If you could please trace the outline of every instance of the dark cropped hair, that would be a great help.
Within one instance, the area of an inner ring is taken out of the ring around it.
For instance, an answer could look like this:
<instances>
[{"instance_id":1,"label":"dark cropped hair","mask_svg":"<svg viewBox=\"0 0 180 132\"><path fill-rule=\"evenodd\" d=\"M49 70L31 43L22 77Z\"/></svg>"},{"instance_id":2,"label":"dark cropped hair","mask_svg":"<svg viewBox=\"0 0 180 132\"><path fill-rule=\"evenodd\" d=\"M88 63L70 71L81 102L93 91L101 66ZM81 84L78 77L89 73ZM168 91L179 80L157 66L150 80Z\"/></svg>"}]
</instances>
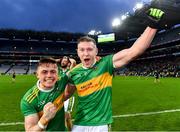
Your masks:
<instances>
[{"instance_id":1,"label":"dark cropped hair","mask_svg":"<svg viewBox=\"0 0 180 132\"><path fill-rule=\"evenodd\" d=\"M71 64L70 58L67 56L63 56L63 57L60 62L61 63L63 59L67 59L69 64L70 62Z\"/></svg>"},{"instance_id":2,"label":"dark cropped hair","mask_svg":"<svg viewBox=\"0 0 180 132\"><path fill-rule=\"evenodd\" d=\"M78 38L77 44L79 44L81 42L93 42L96 47L96 41L92 38L88 36L84 36L82 37L79 39Z\"/></svg>"},{"instance_id":3,"label":"dark cropped hair","mask_svg":"<svg viewBox=\"0 0 180 132\"><path fill-rule=\"evenodd\" d=\"M46 63L53 64L57 64L56 60L52 58L44 58L40 59L40 60L38 64L38 67L42 65L43 64L48 64Z\"/></svg>"}]
</instances>

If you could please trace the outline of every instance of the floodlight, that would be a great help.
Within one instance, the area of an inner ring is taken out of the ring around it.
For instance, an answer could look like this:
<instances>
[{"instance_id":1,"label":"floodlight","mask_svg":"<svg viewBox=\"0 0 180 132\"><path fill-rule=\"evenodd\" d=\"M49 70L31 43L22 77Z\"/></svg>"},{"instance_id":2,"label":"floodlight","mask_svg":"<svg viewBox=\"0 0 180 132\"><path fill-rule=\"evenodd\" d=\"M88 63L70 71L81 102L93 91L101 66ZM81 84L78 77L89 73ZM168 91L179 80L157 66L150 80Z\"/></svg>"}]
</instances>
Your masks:
<instances>
[{"instance_id":1,"label":"floodlight","mask_svg":"<svg viewBox=\"0 0 180 132\"><path fill-rule=\"evenodd\" d=\"M92 30L87 34L91 35L95 35L96 30L95 32L95 30Z\"/></svg>"},{"instance_id":2,"label":"floodlight","mask_svg":"<svg viewBox=\"0 0 180 132\"><path fill-rule=\"evenodd\" d=\"M112 23L112 26L115 27L120 25L121 23L120 19L116 18L115 18Z\"/></svg>"},{"instance_id":3,"label":"floodlight","mask_svg":"<svg viewBox=\"0 0 180 132\"><path fill-rule=\"evenodd\" d=\"M133 9L135 12L137 9L141 9L143 7L143 3L137 3Z\"/></svg>"},{"instance_id":4,"label":"floodlight","mask_svg":"<svg viewBox=\"0 0 180 132\"><path fill-rule=\"evenodd\" d=\"M121 20L123 20L127 18L127 16L126 15L122 15L121 18Z\"/></svg>"}]
</instances>

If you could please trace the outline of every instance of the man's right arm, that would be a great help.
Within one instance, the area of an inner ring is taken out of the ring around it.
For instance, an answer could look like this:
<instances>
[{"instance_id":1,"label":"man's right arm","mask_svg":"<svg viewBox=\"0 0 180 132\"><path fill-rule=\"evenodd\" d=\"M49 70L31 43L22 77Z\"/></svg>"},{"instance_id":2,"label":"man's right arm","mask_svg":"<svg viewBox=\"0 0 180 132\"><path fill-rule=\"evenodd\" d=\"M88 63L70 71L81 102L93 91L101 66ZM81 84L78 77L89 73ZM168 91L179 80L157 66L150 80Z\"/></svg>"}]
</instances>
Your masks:
<instances>
[{"instance_id":1,"label":"man's right arm","mask_svg":"<svg viewBox=\"0 0 180 132\"><path fill-rule=\"evenodd\" d=\"M25 130L28 131L42 131L43 129L39 127L38 123L39 119L38 115L37 114L33 114L31 115L25 116L25 125L24 123L25 127Z\"/></svg>"},{"instance_id":2,"label":"man's right arm","mask_svg":"<svg viewBox=\"0 0 180 132\"><path fill-rule=\"evenodd\" d=\"M57 110L54 104L50 102L46 104L43 109L43 114L41 118L39 118L39 115L37 113L26 116L25 117L25 130L28 131L41 131L45 130L47 126L49 121L54 118L54 117L56 114Z\"/></svg>"}]
</instances>

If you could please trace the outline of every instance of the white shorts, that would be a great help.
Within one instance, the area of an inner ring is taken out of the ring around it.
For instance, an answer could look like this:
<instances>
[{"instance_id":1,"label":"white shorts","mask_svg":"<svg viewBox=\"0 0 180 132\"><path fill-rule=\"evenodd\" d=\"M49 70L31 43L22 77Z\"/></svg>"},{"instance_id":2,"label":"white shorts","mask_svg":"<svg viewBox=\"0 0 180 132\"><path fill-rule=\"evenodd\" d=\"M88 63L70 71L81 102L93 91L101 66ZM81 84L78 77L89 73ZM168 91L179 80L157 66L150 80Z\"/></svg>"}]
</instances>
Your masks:
<instances>
[{"instance_id":1,"label":"white shorts","mask_svg":"<svg viewBox=\"0 0 180 132\"><path fill-rule=\"evenodd\" d=\"M69 112L67 111L72 112L73 106L74 106L75 98L73 95L72 97L71 97L67 100L64 102L64 108L65 112Z\"/></svg>"},{"instance_id":2,"label":"white shorts","mask_svg":"<svg viewBox=\"0 0 180 132\"><path fill-rule=\"evenodd\" d=\"M108 132L108 125L94 126L87 126L73 125L72 132Z\"/></svg>"}]
</instances>

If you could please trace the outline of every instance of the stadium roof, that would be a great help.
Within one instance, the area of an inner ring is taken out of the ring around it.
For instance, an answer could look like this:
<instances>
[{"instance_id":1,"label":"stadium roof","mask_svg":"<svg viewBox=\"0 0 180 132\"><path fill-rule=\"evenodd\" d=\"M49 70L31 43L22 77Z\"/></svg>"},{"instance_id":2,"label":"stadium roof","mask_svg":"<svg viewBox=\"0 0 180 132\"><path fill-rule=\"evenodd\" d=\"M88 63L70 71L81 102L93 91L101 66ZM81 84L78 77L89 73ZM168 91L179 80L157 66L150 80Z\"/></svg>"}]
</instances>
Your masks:
<instances>
[{"instance_id":1,"label":"stadium roof","mask_svg":"<svg viewBox=\"0 0 180 132\"><path fill-rule=\"evenodd\" d=\"M131 14L118 26L113 28L113 31L116 32L116 38L119 39L126 39L135 38L139 36L143 31L145 28L147 24L147 21L145 13L150 7L153 7L162 9L165 13L165 15L161 24L161 29L169 29L178 24L180 24L180 0L154 0L149 4L145 4L142 9L138 9L133 13L135 14Z\"/></svg>"}]
</instances>

